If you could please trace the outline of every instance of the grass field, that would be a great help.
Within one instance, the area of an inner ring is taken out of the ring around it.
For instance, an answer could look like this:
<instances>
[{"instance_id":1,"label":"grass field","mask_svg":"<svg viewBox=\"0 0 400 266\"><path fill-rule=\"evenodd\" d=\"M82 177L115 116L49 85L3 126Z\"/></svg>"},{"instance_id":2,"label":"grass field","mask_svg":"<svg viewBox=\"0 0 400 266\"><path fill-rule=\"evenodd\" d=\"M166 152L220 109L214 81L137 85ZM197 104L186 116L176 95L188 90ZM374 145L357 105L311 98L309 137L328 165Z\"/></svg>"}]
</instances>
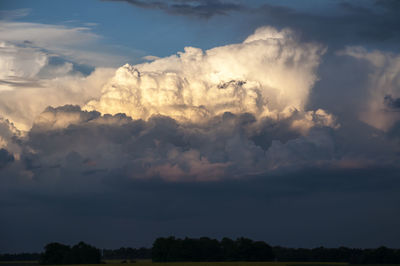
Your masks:
<instances>
[{"instance_id":1,"label":"grass field","mask_svg":"<svg viewBox=\"0 0 400 266\"><path fill-rule=\"evenodd\" d=\"M314 262L182 262L160 263L154 263L150 260L139 260L134 263L130 262L126 263L121 263L121 261L114 260L112 261L108 261L104 264L88 264L88 266L148 266L152 265L153 266L242 266L240 265L249 266L347 266L350 265L346 263ZM16 261L12 262L0 262L0 266L38 266L37 262L33 261ZM375 264L367 265L365 264L361 266L380 266L380 264ZM386 264L392 266L400 266L400 264ZM84 264L79 266L85 266Z\"/></svg>"}]
</instances>

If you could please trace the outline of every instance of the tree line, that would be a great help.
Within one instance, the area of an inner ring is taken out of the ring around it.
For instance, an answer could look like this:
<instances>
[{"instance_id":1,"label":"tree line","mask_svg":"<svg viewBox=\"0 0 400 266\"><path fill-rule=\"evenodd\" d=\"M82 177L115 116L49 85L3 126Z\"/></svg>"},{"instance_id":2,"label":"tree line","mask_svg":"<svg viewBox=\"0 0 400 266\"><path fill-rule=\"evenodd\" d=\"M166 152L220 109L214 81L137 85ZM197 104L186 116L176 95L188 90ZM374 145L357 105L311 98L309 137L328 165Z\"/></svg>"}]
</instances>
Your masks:
<instances>
[{"instance_id":1,"label":"tree line","mask_svg":"<svg viewBox=\"0 0 400 266\"><path fill-rule=\"evenodd\" d=\"M87 244L83 242L79 242L79 243L71 247L70 246L58 243L51 243L46 245L44 253L41 254L40 260L40 264L50 265L59 264L97 264L101 263L101 253L99 249L93 246Z\"/></svg>"},{"instance_id":2,"label":"tree line","mask_svg":"<svg viewBox=\"0 0 400 266\"><path fill-rule=\"evenodd\" d=\"M294 248L276 247L273 248L277 261L296 262L346 262L352 264L400 264L400 249L391 249L383 246L375 249L363 249L342 247L336 248L326 248L322 247L310 249L298 248L299 249Z\"/></svg>"},{"instance_id":3,"label":"tree line","mask_svg":"<svg viewBox=\"0 0 400 266\"><path fill-rule=\"evenodd\" d=\"M175 262L192 261L196 262L205 261L271 261L294 262L345 262L353 264L400 264L400 249L392 249L385 247L381 247L373 249L362 249L342 247L336 248L328 248L320 247L311 249L301 248L289 248L277 246L273 247L262 241L254 241L250 239L241 237L234 240L227 238L219 240L206 237L196 238L187 238L181 239L173 237L157 238L154 242L152 248L133 248L105 249L101 250L83 242L70 246L58 243L51 243L46 245L43 253L0 254L0 261L21 261L36 260L45 265L64 264L97 264L108 259L134 260L139 259L151 259L155 262Z\"/></svg>"},{"instance_id":4,"label":"tree line","mask_svg":"<svg viewBox=\"0 0 400 266\"><path fill-rule=\"evenodd\" d=\"M187 261L269 261L274 260L275 257L272 248L264 242L260 241L255 242L246 238L239 238L235 241L228 238L224 238L220 241L206 237L195 239L191 238L177 239L173 237L167 238L159 238L154 242L152 250L152 260L158 262Z\"/></svg>"},{"instance_id":5,"label":"tree line","mask_svg":"<svg viewBox=\"0 0 400 266\"><path fill-rule=\"evenodd\" d=\"M326 248L322 247L310 249L302 248L289 248L277 246L273 247L262 241L256 241L246 238L239 238L235 240L224 238L220 241L204 237L197 239L189 238L181 239L173 237L155 239L152 249L152 260L158 262L187 261L271 261L294 262L345 262L353 264L400 264L400 249L391 249L383 246L375 249L362 249L341 247L337 248Z\"/></svg>"},{"instance_id":6,"label":"tree line","mask_svg":"<svg viewBox=\"0 0 400 266\"><path fill-rule=\"evenodd\" d=\"M13 254L7 253L3 254L0 254L0 261L38 261L40 258L41 253L15 253Z\"/></svg>"},{"instance_id":7,"label":"tree line","mask_svg":"<svg viewBox=\"0 0 400 266\"><path fill-rule=\"evenodd\" d=\"M128 248L122 247L118 249L103 249L102 252L102 258L105 260L113 260L117 259L126 260L147 259L151 259L152 253L152 249L143 247L141 248Z\"/></svg>"}]
</instances>

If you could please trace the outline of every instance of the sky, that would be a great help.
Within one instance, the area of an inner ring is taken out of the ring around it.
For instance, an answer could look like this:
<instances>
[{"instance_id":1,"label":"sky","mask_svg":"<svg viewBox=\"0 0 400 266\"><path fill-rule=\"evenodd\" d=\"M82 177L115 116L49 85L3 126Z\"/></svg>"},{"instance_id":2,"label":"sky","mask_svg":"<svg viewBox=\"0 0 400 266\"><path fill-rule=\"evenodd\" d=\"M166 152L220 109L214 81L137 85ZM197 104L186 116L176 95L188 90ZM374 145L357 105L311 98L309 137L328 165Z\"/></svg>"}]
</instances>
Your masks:
<instances>
[{"instance_id":1,"label":"sky","mask_svg":"<svg viewBox=\"0 0 400 266\"><path fill-rule=\"evenodd\" d=\"M400 2L396 0L178 0L119 0L55 1L1 0L0 8L0 252L40 252L49 241L70 244L84 241L101 248L150 247L156 238L164 236L230 238L245 237L287 247L348 247L371 248L383 246L400 249L400 46Z\"/></svg>"}]
</instances>

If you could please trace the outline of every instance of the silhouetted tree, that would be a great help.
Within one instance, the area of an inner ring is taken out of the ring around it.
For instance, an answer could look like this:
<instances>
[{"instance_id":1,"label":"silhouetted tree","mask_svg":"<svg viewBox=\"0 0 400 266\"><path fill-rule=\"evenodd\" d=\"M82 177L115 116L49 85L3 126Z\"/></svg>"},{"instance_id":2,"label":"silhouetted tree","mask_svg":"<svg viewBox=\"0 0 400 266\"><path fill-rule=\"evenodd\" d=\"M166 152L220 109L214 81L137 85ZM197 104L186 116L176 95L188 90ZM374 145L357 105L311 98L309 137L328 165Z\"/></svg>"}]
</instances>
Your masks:
<instances>
[{"instance_id":1,"label":"silhouetted tree","mask_svg":"<svg viewBox=\"0 0 400 266\"><path fill-rule=\"evenodd\" d=\"M147 248L143 247L138 249L134 248L126 248L122 247L114 250L110 249L103 249L102 251L103 255L103 259L121 259L126 260L145 259L151 259L151 252L152 254L151 248Z\"/></svg>"},{"instance_id":2,"label":"silhouetted tree","mask_svg":"<svg viewBox=\"0 0 400 266\"><path fill-rule=\"evenodd\" d=\"M97 264L101 262L101 255L100 250L83 242L79 242L79 243L72 247L71 251L72 263L77 264Z\"/></svg>"},{"instance_id":3,"label":"silhouetted tree","mask_svg":"<svg viewBox=\"0 0 400 266\"><path fill-rule=\"evenodd\" d=\"M101 255L100 250L83 242L79 242L78 244L72 247L58 243L50 243L45 246L45 251L41 257L40 263L49 265L50 264L97 264L101 262Z\"/></svg>"},{"instance_id":4,"label":"silhouetted tree","mask_svg":"<svg viewBox=\"0 0 400 266\"><path fill-rule=\"evenodd\" d=\"M50 243L45 246L45 251L42 255L41 260L41 264L69 264L72 262L71 259L71 250L69 246L58 243Z\"/></svg>"},{"instance_id":5,"label":"silhouetted tree","mask_svg":"<svg viewBox=\"0 0 400 266\"><path fill-rule=\"evenodd\" d=\"M223 257L224 257L226 261L232 261L236 260L237 248L237 247L234 241L231 239L225 237L220 242L223 253Z\"/></svg>"},{"instance_id":6,"label":"silhouetted tree","mask_svg":"<svg viewBox=\"0 0 400 266\"><path fill-rule=\"evenodd\" d=\"M157 238L153 244L153 248L144 248L136 249L123 247L115 250L103 249L103 259L119 259L128 260L148 258L161 262L176 261L266 261L273 260L291 262L345 262L353 264L400 264L400 249L391 249L383 246L376 249L362 249L341 247L337 248L330 248L320 247L311 249L301 248L270 247L268 244L262 241L256 241L246 238L239 238L235 240L224 238L220 241L206 237L202 237L197 239L192 238L178 239L174 237ZM35 253L5 254L0 254L0 261L31 260L36 260L40 255L40 262L43 264L83 264L100 263L101 258L101 254L98 249L83 242L80 242L72 247L58 243L50 243L45 246L45 252L41 254Z\"/></svg>"},{"instance_id":7,"label":"silhouetted tree","mask_svg":"<svg viewBox=\"0 0 400 266\"><path fill-rule=\"evenodd\" d=\"M154 242L152 251L152 259L156 262L181 261L269 261L274 259L274 255L271 247L263 242L253 242L252 240L244 238L240 238L235 241L225 238L220 243L218 240L205 237L197 239L186 238L184 239L175 239L173 236L168 238L159 238Z\"/></svg>"}]
</instances>

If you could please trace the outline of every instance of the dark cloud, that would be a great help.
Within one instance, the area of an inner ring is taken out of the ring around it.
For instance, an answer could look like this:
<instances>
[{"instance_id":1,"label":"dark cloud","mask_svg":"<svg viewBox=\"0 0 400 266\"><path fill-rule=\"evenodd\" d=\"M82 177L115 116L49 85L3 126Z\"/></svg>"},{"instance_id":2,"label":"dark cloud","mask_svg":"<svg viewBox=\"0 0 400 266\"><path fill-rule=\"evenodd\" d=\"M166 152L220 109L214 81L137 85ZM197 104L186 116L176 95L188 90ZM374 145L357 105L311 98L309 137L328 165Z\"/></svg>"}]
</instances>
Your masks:
<instances>
[{"instance_id":1,"label":"dark cloud","mask_svg":"<svg viewBox=\"0 0 400 266\"><path fill-rule=\"evenodd\" d=\"M147 121L133 120L123 114L102 116L97 112L81 111L79 107L68 105L56 108L49 107L37 119L23 145L36 152L24 153L22 158L27 168L33 175L42 178L69 173L90 175L117 170L124 175L131 178L159 178L171 181L183 182L220 180L230 178L240 178L245 174L264 172L284 166L295 167L306 164L313 164L315 159L329 162L334 155L332 128L316 126L307 135L302 135L291 126L296 116L276 121L268 118L258 121L250 114L235 115L227 112L221 116L217 116L203 124L180 123L168 117L154 116Z\"/></svg>"},{"instance_id":2,"label":"dark cloud","mask_svg":"<svg viewBox=\"0 0 400 266\"><path fill-rule=\"evenodd\" d=\"M0 149L0 169L4 167L8 164L13 162L14 160L14 156L11 154L5 149Z\"/></svg>"},{"instance_id":3,"label":"dark cloud","mask_svg":"<svg viewBox=\"0 0 400 266\"><path fill-rule=\"evenodd\" d=\"M339 46L359 44L365 41L373 42L369 45L381 45L385 43L388 49L398 49L393 44L393 40L400 40L400 19L398 15L398 1L394 0L379 0L375 1L371 0L366 1L363 5L348 1L334 1L330 3L333 7L329 13L304 11L288 6L265 3L257 7L252 6L247 3L239 4L220 1L198 0L184 1L186 0L154 1L126 0L106 0L109 1L117 1L126 2L141 8L162 10L172 15L182 15L193 17L209 18L216 15L224 15L234 11L240 12L233 19L240 22L235 30L240 31L246 28L251 31L260 26L269 25L282 28L289 27L301 33L302 37L309 40L319 41L327 43L331 46Z\"/></svg>"},{"instance_id":4,"label":"dark cloud","mask_svg":"<svg viewBox=\"0 0 400 266\"><path fill-rule=\"evenodd\" d=\"M250 114L235 115L227 112L202 125L178 122L168 117L154 116L147 121L133 120L125 115L102 115L97 112L82 111L78 106L67 105L55 108L49 107L40 116L27 136L19 138L20 158L0 170L0 205L4 214L0 220L0 247L6 251L38 251L49 241L74 242L84 239L100 247L107 247L151 245L154 238L165 235L190 236L232 237L245 236L263 240L275 245L315 247L319 245L336 246L342 245L368 247L384 244L390 246L398 245L397 233L400 220L397 211L399 174L398 161L394 160L395 147L382 136L371 142L371 129L355 126L354 130L316 127L303 136L290 127L290 121L257 120ZM0 151L5 159L11 160L9 152Z\"/></svg>"},{"instance_id":5,"label":"dark cloud","mask_svg":"<svg viewBox=\"0 0 400 266\"><path fill-rule=\"evenodd\" d=\"M397 145L396 145L398 148L397 152L397 156L400 156L400 121L397 121L389 130L387 134L389 138L393 139L393 140L397 141Z\"/></svg>"},{"instance_id":6,"label":"dark cloud","mask_svg":"<svg viewBox=\"0 0 400 266\"><path fill-rule=\"evenodd\" d=\"M203 18L209 18L216 15L226 15L233 11L239 11L245 8L244 6L231 2L216 0L179 0L157 1L153 0L149 1L135 0L107 0L105 1L121 2L125 2L138 7L148 9L153 9L160 10L173 15L180 15L192 17Z\"/></svg>"},{"instance_id":7,"label":"dark cloud","mask_svg":"<svg viewBox=\"0 0 400 266\"><path fill-rule=\"evenodd\" d=\"M390 8L383 8L381 9L367 6L360 6L351 2L339 2L336 11L329 12L329 14L306 12L297 10L293 8L268 4L262 6L253 12L256 17L252 19L253 23L262 24L268 24L283 27L290 27L300 32L304 38L320 41L327 43L331 46L339 46L359 44L365 44L365 41L374 42L371 44L382 44L383 42L396 40L400 39L400 20L397 12ZM392 42L387 44L393 49ZM389 5L385 2L385 7Z\"/></svg>"},{"instance_id":8,"label":"dark cloud","mask_svg":"<svg viewBox=\"0 0 400 266\"><path fill-rule=\"evenodd\" d=\"M393 98L392 95L386 95L384 98L384 103L387 108L389 108L389 110L398 111L400 111L400 98Z\"/></svg>"},{"instance_id":9,"label":"dark cloud","mask_svg":"<svg viewBox=\"0 0 400 266\"><path fill-rule=\"evenodd\" d=\"M384 7L386 9L390 12L394 12L395 13L399 11L400 9L400 2L396 0L375 0L375 5L378 6Z\"/></svg>"},{"instance_id":10,"label":"dark cloud","mask_svg":"<svg viewBox=\"0 0 400 266\"><path fill-rule=\"evenodd\" d=\"M39 116L27 136L18 140L22 150L20 163L33 179L49 180L55 177L67 180L73 176L87 176L91 178L117 173L117 175L136 179L160 179L176 182L198 182L219 181L228 179L245 178L249 175L278 172L322 165L329 167L361 168L384 164L391 161L394 166L398 160L393 160L397 151L390 141L379 135L373 128L364 126L361 134L355 133L363 126L358 123L343 121L345 126L337 129L316 125L307 132L302 134L291 126L295 117L283 118L278 121L268 118L257 121L252 114L235 115L227 112L202 124L180 123L168 117L154 116L147 121L132 119L123 114L111 115L103 115L95 111L82 111L79 106L66 105L58 108L49 107ZM376 136L374 141L370 142L371 134ZM357 138L345 137L357 134Z\"/></svg>"},{"instance_id":11,"label":"dark cloud","mask_svg":"<svg viewBox=\"0 0 400 266\"><path fill-rule=\"evenodd\" d=\"M39 80L35 78L24 78L12 76L10 76L6 78L8 79L0 79L0 84L2 84L9 85L13 87L19 88L28 87L26 88L38 87L42 87L42 86Z\"/></svg>"}]
</instances>

